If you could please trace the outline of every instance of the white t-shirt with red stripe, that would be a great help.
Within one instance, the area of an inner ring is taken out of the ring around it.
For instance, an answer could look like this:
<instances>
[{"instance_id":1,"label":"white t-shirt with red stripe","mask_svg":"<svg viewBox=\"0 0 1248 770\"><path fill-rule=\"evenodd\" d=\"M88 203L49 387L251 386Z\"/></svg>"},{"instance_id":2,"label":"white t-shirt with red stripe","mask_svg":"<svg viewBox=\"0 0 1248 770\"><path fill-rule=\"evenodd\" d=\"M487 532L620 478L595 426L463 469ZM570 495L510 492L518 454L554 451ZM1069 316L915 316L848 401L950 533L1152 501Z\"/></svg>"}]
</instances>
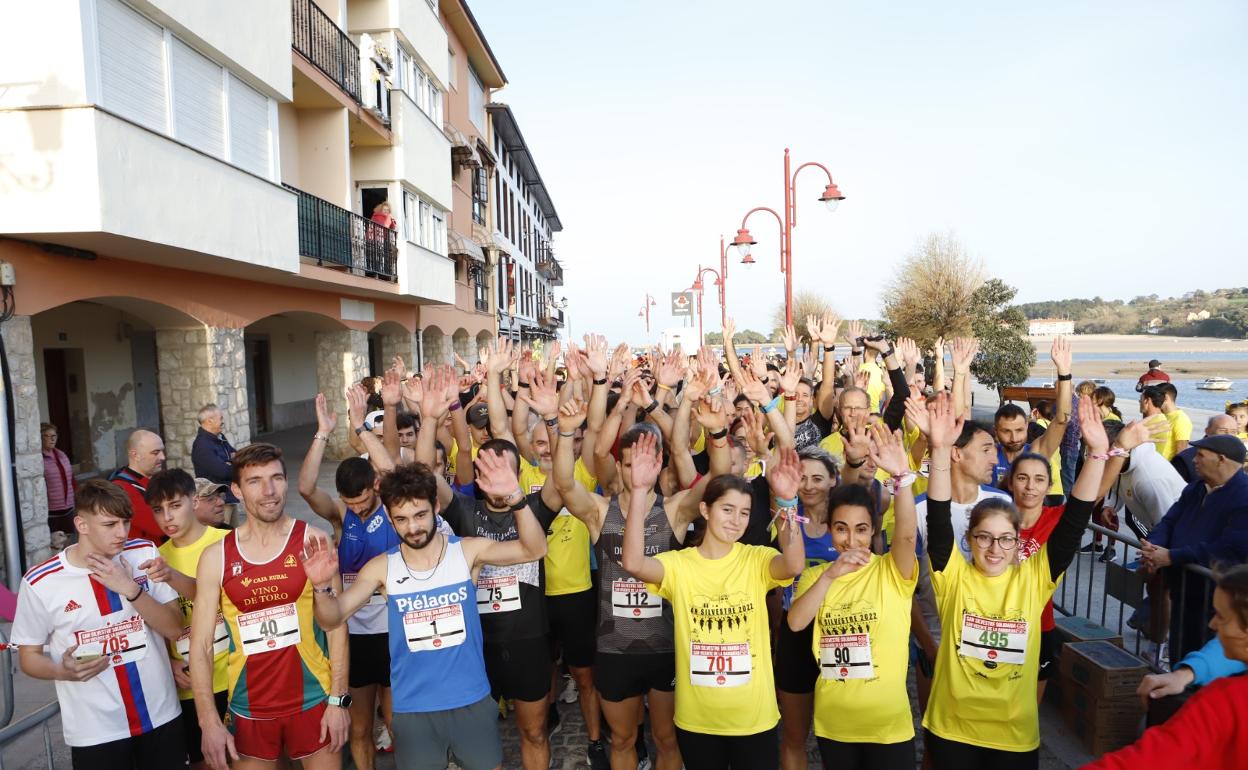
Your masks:
<instances>
[{"instance_id":1,"label":"white t-shirt with red stripe","mask_svg":"<svg viewBox=\"0 0 1248 770\"><path fill-rule=\"evenodd\" d=\"M146 733L181 715L164 639L147 625L128 601L91 578L88 569L72 566L62 553L29 570L21 583L10 641L15 645L48 646L51 658L59 663L66 649L77 643L76 656L107 655L113 665L86 682L56 681L65 741L70 746L93 746ZM137 583L144 585L158 603L168 603L178 596L168 584L151 582L137 566L160 555L152 542L138 539L128 541L115 561L124 559Z\"/></svg>"}]
</instances>

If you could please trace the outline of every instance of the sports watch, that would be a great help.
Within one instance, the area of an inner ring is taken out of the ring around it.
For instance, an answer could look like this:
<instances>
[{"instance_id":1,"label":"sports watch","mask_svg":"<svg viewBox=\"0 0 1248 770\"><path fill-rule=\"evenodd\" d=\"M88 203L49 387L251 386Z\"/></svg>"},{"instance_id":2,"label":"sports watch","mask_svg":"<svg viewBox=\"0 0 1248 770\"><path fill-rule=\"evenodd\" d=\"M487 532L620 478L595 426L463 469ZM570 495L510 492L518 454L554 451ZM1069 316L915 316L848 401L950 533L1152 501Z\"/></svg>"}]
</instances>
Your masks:
<instances>
[{"instance_id":1,"label":"sports watch","mask_svg":"<svg viewBox=\"0 0 1248 770\"><path fill-rule=\"evenodd\" d=\"M345 693L338 696L330 696L327 700L328 705L344 708L349 708L352 703L352 698L349 693Z\"/></svg>"}]
</instances>

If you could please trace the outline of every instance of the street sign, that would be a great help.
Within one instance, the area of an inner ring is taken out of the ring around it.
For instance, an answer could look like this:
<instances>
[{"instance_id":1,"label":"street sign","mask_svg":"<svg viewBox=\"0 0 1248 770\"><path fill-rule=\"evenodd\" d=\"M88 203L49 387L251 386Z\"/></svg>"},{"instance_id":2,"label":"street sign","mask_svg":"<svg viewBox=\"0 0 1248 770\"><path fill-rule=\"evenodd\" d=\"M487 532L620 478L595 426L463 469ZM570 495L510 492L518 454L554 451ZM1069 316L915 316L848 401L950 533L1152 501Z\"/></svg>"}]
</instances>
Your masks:
<instances>
[{"instance_id":1,"label":"street sign","mask_svg":"<svg viewBox=\"0 0 1248 770\"><path fill-rule=\"evenodd\" d=\"M671 295L671 315L675 317L680 316L690 317L692 314L694 295L691 290L686 292L673 292Z\"/></svg>"}]
</instances>

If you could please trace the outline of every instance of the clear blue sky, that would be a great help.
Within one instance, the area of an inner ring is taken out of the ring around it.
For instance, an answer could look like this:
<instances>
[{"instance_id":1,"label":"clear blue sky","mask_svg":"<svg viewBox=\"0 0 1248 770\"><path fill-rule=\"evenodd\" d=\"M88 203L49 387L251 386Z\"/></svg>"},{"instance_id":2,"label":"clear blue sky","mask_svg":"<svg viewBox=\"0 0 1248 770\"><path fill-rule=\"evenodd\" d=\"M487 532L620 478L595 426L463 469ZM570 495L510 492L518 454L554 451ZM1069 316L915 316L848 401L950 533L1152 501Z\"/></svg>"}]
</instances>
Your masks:
<instances>
[{"instance_id":1,"label":"clear blue sky","mask_svg":"<svg viewBox=\"0 0 1248 770\"><path fill-rule=\"evenodd\" d=\"M651 333L670 325L668 294L690 285L698 263L717 265L719 234L731 238L744 212L758 204L782 208L782 152L787 144L797 160L826 163L848 199L831 215L816 201L823 183L817 170L803 172L798 185L798 226L794 233L795 288L817 288L846 317L878 317L880 289L922 235L952 229L991 274L1019 288L1019 302L1099 295L1110 299L1248 284L1248 4L1237 0L1018 4L997 2L631 2L469 0L511 83L495 97L512 105L565 226L555 243L564 266L572 332L578 337L589 329L641 343L645 333L637 312L647 291L659 298ZM756 215L751 221L757 264L747 269L730 252L728 305L740 328L770 329L771 310L783 299L776 223ZM707 331L718 328L718 309L708 294Z\"/></svg>"}]
</instances>

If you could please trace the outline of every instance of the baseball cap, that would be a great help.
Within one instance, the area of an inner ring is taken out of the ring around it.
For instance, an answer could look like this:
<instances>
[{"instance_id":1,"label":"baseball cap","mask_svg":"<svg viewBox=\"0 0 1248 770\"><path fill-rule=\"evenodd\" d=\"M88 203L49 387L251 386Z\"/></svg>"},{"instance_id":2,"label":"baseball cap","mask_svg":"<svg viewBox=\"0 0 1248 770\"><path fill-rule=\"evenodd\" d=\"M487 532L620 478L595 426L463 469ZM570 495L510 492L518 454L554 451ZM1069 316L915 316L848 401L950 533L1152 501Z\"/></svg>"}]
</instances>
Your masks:
<instances>
[{"instance_id":1,"label":"baseball cap","mask_svg":"<svg viewBox=\"0 0 1248 770\"><path fill-rule=\"evenodd\" d=\"M382 424L384 416L384 410L375 410L366 414L363 426L370 430L371 430Z\"/></svg>"},{"instance_id":2,"label":"baseball cap","mask_svg":"<svg viewBox=\"0 0 1248 770\"><path fill-rule=\"evenodd\" d=\"M217 483L202 477L195 478L196 496L202 498L211 496L226 488L226 484Z\"/></svg>"},{"instance_id":3,"label":"baseball cap","mask_svg":"<svg viewBox=\"0 0 1248 770\"><path fill-rule=\"evenodd\" d=\"M486 428L489 424L488 408L486 404L479 403L474 405L467 410L466 418L469 424L478 428Z\"/></svg>"},{"instance_id":4,"label":"baseball cap","mask_svg":"<svg viewBox=\"0 0 1248 770\"><path fill-rule=\"evenodd\" d=\"M1204 449L1226 457L1239 464L1243 464L1248 453L1242 440L1234 435L1221 434L1205 437L1190 444L1194 447Z\"/></svg>"},{"instance_id":5,"label":"baseball cap","mask_svg":"<svg viewBox=\"0 0 1248 770\"><path fill-rule=\"evenodd\" d=\"M1151 359L1148 364L1150 368L1157 368L1161 366L1161 362L1156 359Z\"/></svg>"}]
</instances>

